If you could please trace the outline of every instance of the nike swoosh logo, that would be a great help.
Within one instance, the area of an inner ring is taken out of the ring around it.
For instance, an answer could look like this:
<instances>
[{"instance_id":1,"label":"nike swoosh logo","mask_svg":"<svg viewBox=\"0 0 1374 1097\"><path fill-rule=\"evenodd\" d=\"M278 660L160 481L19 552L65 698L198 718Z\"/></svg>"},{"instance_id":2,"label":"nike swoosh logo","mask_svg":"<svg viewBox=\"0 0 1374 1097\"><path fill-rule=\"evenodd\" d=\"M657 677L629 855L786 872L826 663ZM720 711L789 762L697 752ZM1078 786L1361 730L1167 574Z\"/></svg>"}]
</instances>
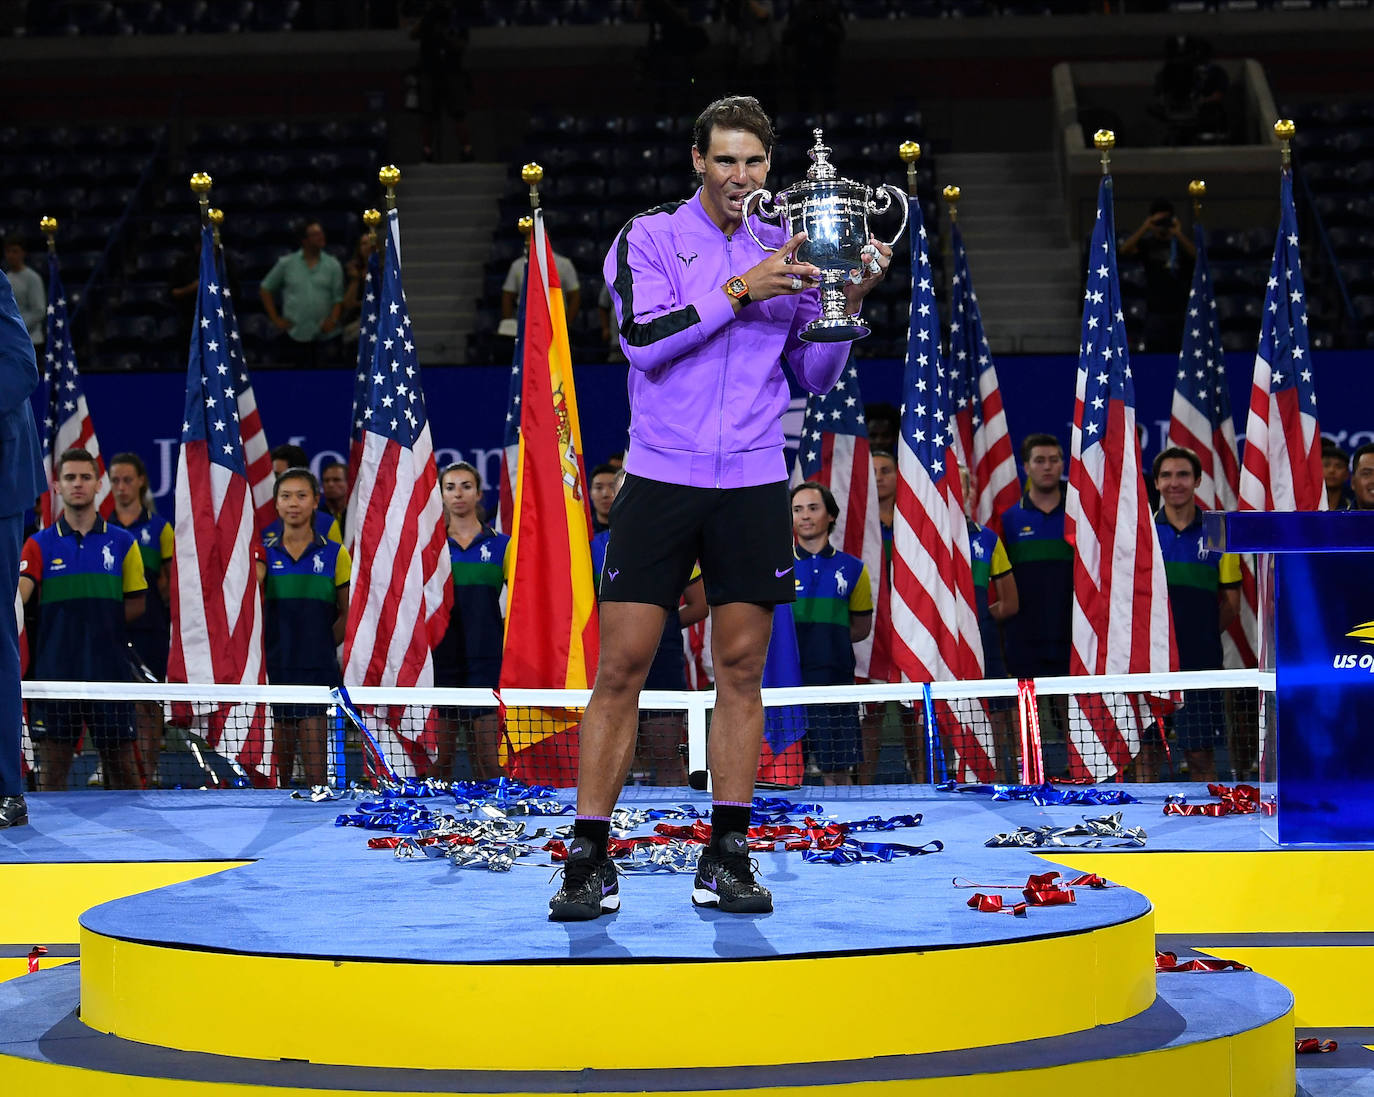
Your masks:
<instances>
[{"instance_id":1,"label":"nike swoosh logo","mask_svg":"<svg viewBox=\"0 0 1374 1097\"><path fill-rule=\"evenodd\" d=\"M602 885L602 894L603 896L610 893L615 890L615 884L608 885Z\"/></svg>"},{"instance_id":2,"label":"nike swoosh logo","mask_svg":"<svg viewBox=\"0 0 1374 1097\"><path fill-rule=\"evenodd\" d=\"M792 571L792 566L784 569L778 570L775 569L775 577L780 579Z\"/></svg>"}]
</instances>

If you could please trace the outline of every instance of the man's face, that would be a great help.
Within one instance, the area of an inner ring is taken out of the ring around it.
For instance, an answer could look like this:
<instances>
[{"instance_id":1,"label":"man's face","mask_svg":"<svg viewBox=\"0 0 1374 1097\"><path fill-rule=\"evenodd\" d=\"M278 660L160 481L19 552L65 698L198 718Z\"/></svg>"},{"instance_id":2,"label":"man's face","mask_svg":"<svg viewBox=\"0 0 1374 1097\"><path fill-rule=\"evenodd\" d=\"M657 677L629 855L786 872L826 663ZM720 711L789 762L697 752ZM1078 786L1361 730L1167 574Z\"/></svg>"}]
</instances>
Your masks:
<instances>
[{"instance_id":1,"label":"man's face","mask_svg":"<svg viewBox=\"0 0 1374 1097\"><path fill-rule=\"evenodd\" d=\"M25 265L26 254L22 245L10 243L5 245L4 256L6 268L11 271L17 271Z\"/></svg>"},{"instance_id":2,"label":"man's face","mask_svg":"<svg viewBox=\"0 0 1374 1097\"><path fill-rule=\"evenodd\" d=\"M140 502L142 480L134 466L126 463L118 463L111 466L109 473L112 492L118 507L132 507Z\"/></svg>"},{"instance_id":3,"label":"man's face","mask_svg":"<svg viewBox=\"0 0 1374 1097\"><path fill-rule=\"evenodd\" d=\"M705 156L693 145L692 156L695 169L703 178L702 202L708 214L719 226L737 225L743 220L743 196L763 186L769 169L768 152L758 137L747 131L713 127Z\"/></svg>"},{"instance_id":4,"label":"man's face","mask_svg":"<svg viewBox=\"0 0 1374 1097\"><path fill-rule=\"evenodd\" d=\"M792 499L792 507L794 534L798 540L805 540L828 536L830 519L821 493L813 488L797 492Z\"/></svg>"},{"instance_id":5,"label":"man's face","mask_svg":"<svg viewBox=\"0 0 1374 1097\"><path fill-rule=\"evenodd\" d=\"M1322 457L1322 463L1324 483L1327 489L1334 490L1342 488L1349 478L1347 461L1339 456Z\"/></svg>"},{"instance_id":6,"label":"man's face","mask_svg":"<svg viewBox=\"0 0 1374 1097\"><path fill-rule=\"evenodd\" d=\"M877 497L880 502L887 502L895 497L897 479L895 462L888 456L876 456L872 458L876 485Z\"/></svg>"},{"instance_id":7,"label":"man's face","mask_svg":"<svg viewBox=\"0 0 1374 1097\"><path fill-rule=\"evenodd\" d=\"M96 467L91 463L79 460L65 462L60 468L58 482L59 495L66 506L77 511L93 505L98 482Z\"/></svg>"},{"instance_id":8,"label":"man's face","mask_svg":"<svg viewBox=\"0 0 1374 1097\"><path fill-rule=\"evenodd\" d=\"M1184 458L1171 458L1163 460L1155 479L1155 486L1165 504L1174 507L1186 507L1193 499L1197 485L1197 477L1194 472L1191 462Z\"/></svg>"},{"instance_id":9,"label":"man's face","mask_svg":"<svg viewBox=\"0 0 1374 1097\"><path fill-rule=\"evenodd\" d=\"M607 521L616 492L616 475L612 473L601 473L593 477L590 492L591 500L598 519L603 525Z\"/></svg>"},{"instance_id":10,"label":"man's face","mask_svg":"<svg viewBox=\"0 0 1374 1097\"><path fill-rule=\"evenodd\" d=\"M1034 488L1041 491L1046 491L1058 485L1062 479L1063 464L1062 451L1057 445L1051 446L1034 446L1025 465L1026 476Z\"/></svg>"},{"instance_id":11,"label":"man's face","mask_svg":"<svg viewBox=\"0 0 1374 1097\"><path fill-rule=\"evenodd\" d=\"M308 250L320 250L325 246L326 242L325 234L322 226L317 223L312 223L306 227L303 239L303 245Z\"/></svg>"},{"instance_id":12,"label":"man's face","mask_svg":"<svg viewBox=\"0 0 1374 1097\"><path fill-rule=\"evenodd\" d=\"M281 482L277 486L275 499L277 512L285 525L298 527L311 521L318 502L317 496L310 482L301 476L294 476Z\"/></svg>"},{"instance_id":13,"label":"man's face","mask_svg":"<svg viewBox=\"0 0 1374 1097\"><path fill-rule=\"evenodd\" d=\"M334 465L324 470L322 474L321 487L325 500L332 505L338 505L346 502L348 494L348 483L346 469L341 465Z\"/></svg>"},{"instance_id":14,"label":"man's face","mask_svg":"<svg viewBox=\"0 0 1374 1097\"><path fill-rule=\"evenodd\" d=\"M1352 476L1351 484L1358 506L1362 509L1374 508L1374 454L1366 454L1361 456Z\"/></svg>"},{"instance_id":15,"label":"man's face","mask_svg":"<svg viewBox=\"0 0 1374 1097\"><path fill-rule=\"evenodd\" d=\"M442 500L447 514L451 517L465 517L474 513L479 493L474 478L471 473L465 470L459 470L445 474L441 487Z\"/></svg>"}]
</instances>

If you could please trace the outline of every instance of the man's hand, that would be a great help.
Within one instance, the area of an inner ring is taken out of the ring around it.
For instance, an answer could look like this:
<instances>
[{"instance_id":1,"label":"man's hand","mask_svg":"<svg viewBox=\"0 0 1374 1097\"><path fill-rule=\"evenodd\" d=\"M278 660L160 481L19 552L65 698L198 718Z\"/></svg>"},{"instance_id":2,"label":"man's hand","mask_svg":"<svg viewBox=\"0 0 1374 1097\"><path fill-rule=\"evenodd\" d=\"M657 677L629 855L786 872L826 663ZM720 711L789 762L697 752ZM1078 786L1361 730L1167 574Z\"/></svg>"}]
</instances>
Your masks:
<instances>
[{"instance_id":1,"label":"man's hand","mask_svg":"<svg viewBox=\"0 0 1374 1097\"><path fill-rule=\"evenodd\" d=\"M330 316L325 319L321 324L321 331L325 333L330 333L334 331L337 326L337 322L334 317Z\"/></svg>"},{"instance_id":2,"label":"man's hand","mask_svg":"<svg viewBox=\"0 0 1374 1097\"><path fill-rule=\"evenodd\" d=\"M289 320L279 315L271 318L271 321L276 328L283 331L289 331L293 325Z\"/></svg>"},{"instance_id":3,"label":"man's hand","mask_svg":"<svg viewBox=\"0 0 1374 1097\"><path fill-rule=\"evenodd\" d=\"M794 261L795 252L807 238L806 232L800 232L795 235L775 253L766 258L742 275L748 286L751 301L760 301L783 295L794 295L819 285L821 272L819 268L807 263Z\"/></svg>"},{"instance_id":4,"label":"man's hand","mask_svg":"<svg viewBox=\"0 0 1374 1097\"><path fill-rule=\"evenodd\" d=\"M851 311L857 308L862 300L885 276L893 254L892 248L871 236L869 244L865 246L862 252L864 259L861 279L857 284L848 280L844 285L844 292Z\"/></svg>"}]
</instances>

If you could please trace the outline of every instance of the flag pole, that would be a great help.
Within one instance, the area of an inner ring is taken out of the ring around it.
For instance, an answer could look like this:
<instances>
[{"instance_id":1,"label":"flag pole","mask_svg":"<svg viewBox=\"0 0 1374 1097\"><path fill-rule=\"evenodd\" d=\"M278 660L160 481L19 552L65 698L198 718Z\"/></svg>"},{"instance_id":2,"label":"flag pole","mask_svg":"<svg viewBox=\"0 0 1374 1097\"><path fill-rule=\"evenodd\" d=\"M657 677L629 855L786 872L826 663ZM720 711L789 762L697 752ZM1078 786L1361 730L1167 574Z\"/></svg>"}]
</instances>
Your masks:
<instances>
[{"instance_id":1,"label":"flag pole","mask_svg":"<svg viewBox=\"0 0 1374 1097\"><path fill-rule=\"evenodd\" d=\"M951 224L957 223L958 209L957 205L961 197L961 188L955 185L949 185L943 188L942 194L949 208L949 217Z\"/></svg>"},{"instance_id":2,"label":"flag pole","mask_svg":"<svg viewBox=\"0 0 1374 1097\"><path fill-rule=\"evenodd\" d=\"M396 199L395 190L401 179L401 171L393 165L388 165L379 170L378 178L386 190L386 208L388 212L396 209Z\"/></svg>"},{"instance_id":3,"label":"flag pole","mask_svg":"<svg viewBox=\"0 0 1374 1097\"><path fill-rule=\"evenodd\" d=\"M56 256L55 237L58 227L58 220L51 216L45 216L40 219L40 229L46 238L48 253L52 256Z\"/></svg>"},{"instance_id":4,"label":"flag pole","mask_svg":"<svg viewBox=\"0 0 1374 1097\"><path fill-rule=\"evenodd\" d=\"M1110 173L1111 151L1117 141L1113 130L1102 129L1095 132L1094 137L1094 145L1100 152L1102 175L1107 177Z\"/></svg>"},{"instance_id":5,"label":"flag pole","mask_svg":"<svg viewBox=\"0 0 1374 1097\"><path fill-rule=\"evenodd\" d=\"M190 188L198 197L202 226L209 222L209 193L213 184L212 176L203 172L196 172L190 178Z\"/></svg>"},{"instance_id":6,"label":"flag pole","mask_svg":"<svg viewBox=\"0 0 1374 1097\"><path fill-rule=\"evenodd\" d=\"M1204 180L1194 179L1189 182L1188 187L1189 194L1192 200L1192 206L1195 221L1201 221L1203 200L1206 194L1206 184Z\"/></svg>"},{"instance_id":7,"label":"flag pole","mask_svg":"<svg viewBox=\"0 0 1374 1097\"><path fill-rule=\"evenodd\" d=\"M1280 141L1281 149L1281 165L1282 171L1287 172L1291 171L1292 163L1292 157L1291 142L1296 132L1296 127L1293 121L1288 119L1279 119L1274 126L1274 132Z\"/></svg>"},{"instance_id":8,"label":"flag pole","mask_svg":"<svg viewBox=\"0 0 1374 1097\"><path fill-rule=\"evenodd\" d=\"M217 251L222 251L221 227L224 220L224 214L222 210L217 208L209 208L207 211L207 218L212 227L213 242Z\"/></svg>"},{"instance_id":9,"label":"flag pole","mask_svg":"<svg viewBox=\"0 0 1374 1097\"><path fill-rule=\"evenodd\" d=\"M529 187L531 210L538 210L541 203L538 187L544 176L544 169L536 162L529 162L522 167L521 178Z\"/></svg>"},{"instance_id":10,"label":"flag pole","mask_svg":"<svg viewBox=\"0 0 1374 1097\"><path fill-rule=\"evenodd\" d=\"M382 246L377 230L382 218L381 212L373 207L363 212L362 218L368 230L372 245L375 251Z\"/></svg>"}]
</instances>

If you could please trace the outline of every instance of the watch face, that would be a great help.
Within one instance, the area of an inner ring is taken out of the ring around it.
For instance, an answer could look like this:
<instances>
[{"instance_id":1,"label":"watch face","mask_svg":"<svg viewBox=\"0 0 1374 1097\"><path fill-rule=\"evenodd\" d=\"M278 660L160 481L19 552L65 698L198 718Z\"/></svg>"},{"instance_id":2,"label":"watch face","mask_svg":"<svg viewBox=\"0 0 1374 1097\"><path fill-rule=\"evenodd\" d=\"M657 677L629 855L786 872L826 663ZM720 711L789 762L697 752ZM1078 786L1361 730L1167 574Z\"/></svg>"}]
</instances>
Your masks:
<instances>
[{"instance_id":1,"label":"watch face","mask_svg":"<svg viewBox=\"0 0 1374 1097\"><path fill-rule=\"evenodd\" d=\"M733 296L740 297L748 293L747 286L743 279L737 276L730 279L727 285L727 291Z\"/></svg>"}]
</instances>

